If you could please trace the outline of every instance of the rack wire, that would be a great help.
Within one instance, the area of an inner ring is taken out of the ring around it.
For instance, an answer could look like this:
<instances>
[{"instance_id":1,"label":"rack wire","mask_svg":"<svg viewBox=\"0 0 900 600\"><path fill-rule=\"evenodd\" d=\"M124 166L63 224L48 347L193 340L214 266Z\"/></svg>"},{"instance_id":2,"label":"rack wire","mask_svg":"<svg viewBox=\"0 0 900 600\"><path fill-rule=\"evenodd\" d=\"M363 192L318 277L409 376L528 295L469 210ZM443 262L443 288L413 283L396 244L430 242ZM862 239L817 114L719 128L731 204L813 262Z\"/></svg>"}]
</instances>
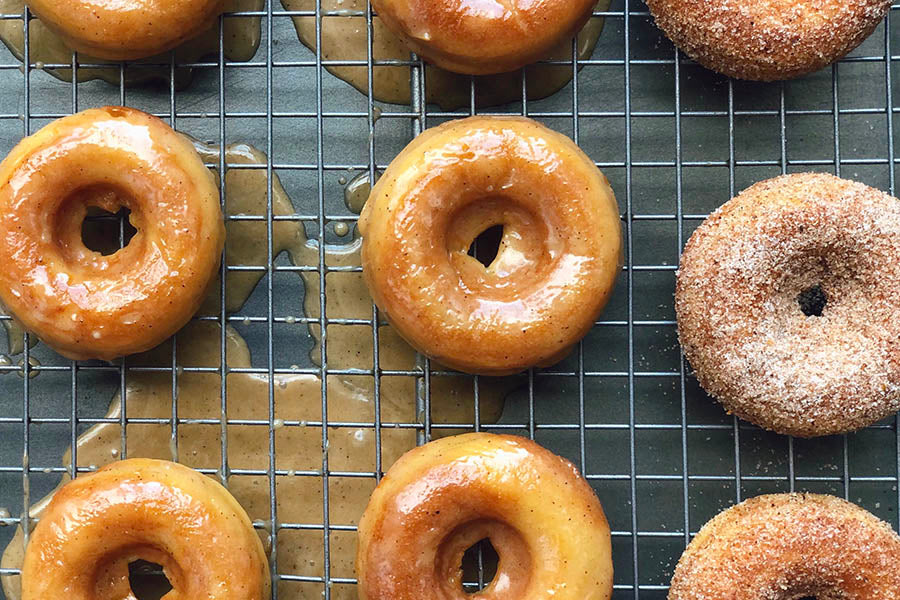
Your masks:
<instances>
[{"instance_id":1,"label":"rack wire","mask_svg":"<svg viewBox=\"0 0 900 600\"><path fill-rule=\"evenodd\" d=\"M177 451L179 426L201 423L222 428L221 462L200 468L209 474L262 477L269 496L269 521L257 524L271 533L271 565L275 581L310 585L296 588L275 587L274 597L337 597L356 580L331 568L333 533L354 531L354 524L334 519L329 480L346 477L377 479L388 466L382 459L380 440L386 430L413 429L420 444L444 430L463 428L525 434L571 459L582 470L603 502L613 530L616 598L664 598L674 565L691 536L720 509L760 492L796 490L824 491L846 497L900 528L900 419L893 418L854 434L809 441L772 435L728 416L700 390L677 349L672 292L678 255L686 238L710 211L756 180L801 169L831 171L896 193L894 68L897 18L891 16L856 52L833 67L799 81L776 84L739 83L709 73L683 57L656 30L642 2L619 0L595 15L607 23L592 58L555 61L572 69L572 83L547 100L531 100L523 77L520 101L499 107L478 107L475 80L465 110L441 110L425 102L428 81L422 61L378 61L372 54L373 11L288 11L271 0L261 9L226 13L219 22L219 54L191 63L167 62L168 84L161 87L127 85L125 71L153 66L82 64L74 54L70 64L38 65L25 50L25 67L8 52L0 60L0 143L5 151L45 122L96 104L127 104L152 112L179 129L216 143L251 142L267 153L267 214L232 217L264 223L269 244L265 264L225 266L224 270L258 272L263 278L251 301L238 312L205 319L247 329L255 363L235 370L226 365L224 332L218 367L183 366L174 350L167 368L65 361L25 338L21 356L0 357L0 503L0 545L6 545L36 499L49 492L62 474L92 470L59 458L88 426L116 420L103 417L112 391L125 389L128 376L144 371L171 374L171 418L137 420L168 426ZM278 259L271 242L278 220L301 222L311 238L334 244L333 223L353 224L356 216L342 207L339 179L350 172L375 176L415 134L444 120L474 114L526 114L572 136L608 175L619 198L626 238L626 261L613 301L583 343L559 366L529 372L496 424L482 418L483 379L438 370L422 358L413 369L387 369L380 365L377 309L366 319L329 319L323 285L317 317L288 317L303 289L296 278L286 285L280 274L341 272L326 265L324 244L319 246L318 264L304 268ZM290 473L276 462L276 375L292 373L363 376L373 379L374 421L329 419L328 389L321 384L321 420L286 425L320 429L322 446L327 449L330 432L346 427L370 427L376 431L374 467L347 471L331 469L326 451L320 468L297 473L322 491L321 518L298 523L279 519L276 482ZM268 378L267 396L267 420L186 419L179 415L178 378L193 371L221 377L221 406L241 400L230 397L227 373L254 373ZM366 61L334 61L301 45L290 26L291 17L314 18L321 49L323 16L364 17L370 44ZM329 367L327 339L317 348L318 360L290 367L311 345L304 328L309 325L365 325L371 329L374 362L350 370ZM433 382L443 377L467 377L473 386L473 420L469 423L436 423L431 419ZM240 470L229 465L227 426L261 427L267 431L268 468ZM278 535L295 529L320 534L323 571L317 575L278 561ZM410 398L424 417L403 423L382 420L380 385L384 377L414 378L417 392ZM254 59L242 63L225 58L224 23L232 18L261 19L262 43ZM383 65L410 69L411 106L386 105L373 99L373 71ZM91 82L66 85L46 75L49 68L118 68L120 85ZM363 95L325 71L336 66L366 67L369 93ZM294 215L276 216L272 207L274 176L279 175L296 206ZM491 576L479 550L468 587L480 587ZM186 90L176 89L176 70L192 68L196 78ZM0 14L0 20L23 20L26 41L33 22L27 13ZM254 168L221 159L216 168ZM119 456L127 456L128 440L123 426ZM17 575L16 568L3 568L0 577ZM120 425L135 423L122 412Z\"/></svg>"}]
</instances>

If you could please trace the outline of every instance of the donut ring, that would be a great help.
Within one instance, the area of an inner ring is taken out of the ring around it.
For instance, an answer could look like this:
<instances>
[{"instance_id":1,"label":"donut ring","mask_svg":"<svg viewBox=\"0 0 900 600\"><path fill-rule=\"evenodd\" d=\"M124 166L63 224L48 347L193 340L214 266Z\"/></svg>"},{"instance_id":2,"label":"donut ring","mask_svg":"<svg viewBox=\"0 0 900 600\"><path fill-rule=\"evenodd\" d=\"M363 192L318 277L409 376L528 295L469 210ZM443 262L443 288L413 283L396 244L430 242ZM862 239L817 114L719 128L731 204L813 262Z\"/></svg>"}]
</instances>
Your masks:
<instances>
[{"instance_id":1,"label":"donut ring","mask_svg":"<svg viewBox=\"0 0 900 600\"><path fill-rule=\"evenodd\" d=\"M750 499L719 514L703 527L690 544L677 565L667 600L740 600L817 598L851 600L897 600L900 594L900 537L891 527L860 507L832 496L808 494L775 494Z\"/></svg>"},{"instance_id":2,"label":"donut ring","mask_svg":"<svg viewBox=\"0 0 900 600\"><path fill-rule=\"evenodd\" d=\"M74 359L98 358L109 359L150 349L174 334L197 310L217 272L224 241L224 228L217 186L191 144L158 119L131 108L110 107L85 111L54 122L19 143L0 167L0 300L23 325L60 353ZM114 213L123 206L131 210L130 220L138 232L126 247L107 257L84 246L81 227L90 206Z\"/></svg>"},{"instance_id":3,"label":"donut ring","mask_svg":"<svg viewBox=\"0 0 900 600\"><path fill-rule=\"evenodd\" d=\"M448 366L468 372L499 375L557 362L587 333L610 296L622 259L622 237L618 207L606 178L570 139L525 118L472 117L434 127L418 137L394 160L373 189L360 218L363 273L376 304L410 345ZM505 227L498 254L488 268L466 253L477 235L498 224Z\"/></svg>"},{"instance_id":4,"label":"donut ring","mask_svg":"<svg viewBox=\"0 0 900 600\"><path fill-rule=\"evenodd\" d=\"M471 598L462 589L461 560L466 549L481 539L489 538L500 558L495 579L476 596L485 600L508 598L535 600L552 597L558 600L608 600L612 593L613 578L610 533L602 508L594 493L572 464L527 439L514 436L477 433L444 438L409 451L392 466L375 490L360 521L356 567L360 600L421 600L429 597L456 600Z\"/></svg>"},{"instance_id":5,"label":"donut ring","mask_svg":"<svg viewBox=\"0 0 900 600\"><path fill-rule=\"evenodd\" d=\"M210 28L224 9L224 0L142 0L123 2L88 0L27 0L28 7L39 17L46 27L58 35L71 49L98 58L110 60L130 60L148 57L170 50Z\"/></svg>"},{"instance_id":6,"label":"donut ring","mask_svg":"<svg viewBox=\"0 0 900 600\"><path fill-rule=\"evenodd\" d=\"M57 491L33 532L25 552L22 575L22 600L122 598L134 598L129 581L129 563L141 559L160 564L173 589L165 596L166 600L205 598L213 600L269 600L270 583L268 562L260 540L247 514L227 490L214 480L176 463L149 459L132 459L113 463L90 475L79 477Z\"/></svg>"},{"instance_id":7,"label":"donut ring","mask_svg":"<svg viewBox=\"0 0 900 600\"><path fill-rule=\"evenodd\" d=\"M676 285L675 304L680 341L702 387L733 413L760 426L784 434L807 437L840 433L862 428L900 410L900 258L900 201L871 187L823 174L799 174L780 177L756 184L714 212L691 237L684 250ZM825 299L820 316L805 314L800 303L811 291Z\"/></svg>"},{"instance_id":8,"label":"donut ring","mask_svg":"<svg viewBox=\"0 0 900 600\"><path fill-rule=\"evenodd\" d=\"M686 54L705 67L732 77L749 80L770 81L794 78L816 71L842 58L868 37L886 15L891 5L891 0L647 0L647 4L659 28Z\"/></svg>"},{"instance_id":9,"label":"donut ring","mask_svg":"<svg viewBox=\"0 0 900 600\"><path fill-rule=\"evenodd\" d=\"M551 50L578 33L590 17L597 0L544 0L540 2L517 0L487 3L480 0L372 0L373 5L384 24L402 39L416 53L439 67L453 72L476 75L493 74L513 71L544 58Z\"/></svg>"}]
</instances>

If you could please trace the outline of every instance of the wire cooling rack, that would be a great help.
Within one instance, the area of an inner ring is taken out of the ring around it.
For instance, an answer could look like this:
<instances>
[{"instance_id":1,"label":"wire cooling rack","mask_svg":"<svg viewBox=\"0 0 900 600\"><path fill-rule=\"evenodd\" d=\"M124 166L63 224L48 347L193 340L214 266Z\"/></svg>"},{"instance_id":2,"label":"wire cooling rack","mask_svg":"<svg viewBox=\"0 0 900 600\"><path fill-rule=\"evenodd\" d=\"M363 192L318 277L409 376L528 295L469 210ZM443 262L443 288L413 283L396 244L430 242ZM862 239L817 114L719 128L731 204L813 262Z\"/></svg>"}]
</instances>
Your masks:
<instances>
[{"instance_id":1,"label":"wire cooling rack","mask_svg":"<svg viewBox=\"0 0 900 600\"><path fill-rule=\"evenodd\" d=\"M298 43L290 17L323 18L324 9L289 12L274 0L266 0L262 10L227 13L220 22L219 53L189 64L162 63L168 83L132 86L124 75L145 67L130 65L103 66L122 75L119 86L97 81L66 85L46 73L51 68L87 69L75 56L65 65L40 65L25 55L26 68L11 54L0 51L0 148L5 153L22 137L55 118L101 104L127 104L156 114L180 130L216 144L247 142L266 152L268 181L280 176L296 212L278 219L302 223L311 239L340 244L333 225L356 220L343 204L343 185L356 173L376 174L418 132L445 120L477 113L527 114L573 137L609 176L621 207L626 238L626 261L615 295L596 326L570 357L551 369L531 371L507 399L499 424L482 418L479 393L485 379L468 377L474 391L474 418L467 428L525 434L569 458L582 469L603 503L613 530L616 598L664 598L674 565L692 534L720 510L744 498L772 491L809 490L845 496L899 528L900 436L896 417L851 435L801 441L765 432L728 416L699 389L677 346L672 293L679 252L689 234L712 209L755 181L784 172L827 170L895 193L896 161L893 121L898 98L892 79L898 31L891 16L849 59L804 79L781 84L738 83L708 72L681 56L656 30L642 2L617 0L597 16L607 21L592 58L556 62L572 69L572 83L546 100L529 100L524 79L519 101L497 107L478 106L477 82L471 81L469 107L444 111L423 101L429 84L423 64L414 57L388 64L410 70L411 105L387 105L372 99L373 55L360 62L330 60ZM387 466L377 454L373 468L344 472L331 469L326 452L319 470L302 473L309 485L322 490L321 511L301 523L279 519L276 482L289 473L275 463L276 432L274 374L299 370L326 378L341 370L306 359L312 346L306 325L325 326L327 317L298 318L304 292L295 267L275 255L270 244L265 263L227 269L259 272L263 280L242 310L213 319L240 328L254 355L248 371L268 377L268 394L260 398L230 397L225 362L210 371L222 377L223 402L267 402L269 418L236 425L267 430L268 468L256 471L229 468L225 436L221 464L202 465L203 472L261 477L270 497L270 521L256 524L271 531L273 575L280 583L274 594L283 598L344 597L355 581L352 574L336 572L329 561L335 533L354 533L353 521L334 517L339 498L329 497L329 481L351 476L375 479ZM0 545L5 546L30 507L76 466L61 459L64 449L90 426L102 422L110 399L133 372L129 364L73 363L25 340L23 352L0 359L0 508ZM322 444L344 426L415 430L420 443L450 426L432 422L431 391L439 378L463 376L437 370L425 359L408 371L384 369L376 351L373 362L350 372L374 380L374 422L329 420L327 390L321 391L322 419L288 426L321 429ZM423 418L406 422L382 423L379 383L385 377L415 378L417 384L407 401L418 406ZM279 560L277 538L294 529L317 534L324 568L313 574ZM239 63L225 59L224 23L233 18L260 19L263 42L253 59ZM175 352L166 371L172 378L171 418L158 421L170 427L173 439L188 420L179 417L177 382L180 374L203 368L182 366ZM326 71L325 66L364 66L370 91L362 94ZM470 590L491 579L480 549L470 572ZM357 16L372 32L372 10L337 12L333 16ZM191 67L194 81L183 90L175 83L181 67ZM377 310L369 318L351 322L368 326L378 348ZM254 217L265 224L269 240L277 222L271 212ZM315 273L330 272L321 254ZM327 341L313 352L327 359ZM23 13L1 15L4 20L22 20ZM17 575L16 568L4 568L3 577ZM329 299L323 285L319 307Z\"/></svg>"}]
</instances>

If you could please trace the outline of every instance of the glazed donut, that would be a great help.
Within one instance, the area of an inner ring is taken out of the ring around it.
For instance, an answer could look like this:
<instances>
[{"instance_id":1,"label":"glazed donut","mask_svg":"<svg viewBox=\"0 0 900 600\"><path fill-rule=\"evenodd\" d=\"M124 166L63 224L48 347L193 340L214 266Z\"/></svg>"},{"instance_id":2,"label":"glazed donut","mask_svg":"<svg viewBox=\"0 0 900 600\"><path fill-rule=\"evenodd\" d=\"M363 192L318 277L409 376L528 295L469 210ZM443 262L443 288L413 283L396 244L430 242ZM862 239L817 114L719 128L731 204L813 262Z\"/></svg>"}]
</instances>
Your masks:
<instances>
[{"instance_id":1,"label":"glazed donut","mask_svg":"<svg viewBox=\"0 0 900 600\"><path fill-rule=\"evenodd\" d=\"M372 4L384 24L402 39L416 53L439 67L453 72L476 75L493 74L513 71L544 58L550 51L561 43L574 37L590 17L596 0L544 0L540 2L517 0L489 3L477 0L372 0Z\"/></svg>"},{"instance_id":2,"label":"glazed donut","mask_svg":"<svg viewBox=\"0 0 900 600\"><path fill-rule=\"evenodd\" d=\"M40 19L45 26L59 36L71 49L98 58L110 60L130 60L148 57L170 50L210 28L224 9L224 0L128 0L116 2L91 0L27 0L27 5Z\"/></svg>"},{"instance_id":3,"label":"glazed donut","mask_svg":"<svg viewBox=\"0 0 900 600\"><path fill-rule=\"evenodd\" d=\"M719 514L706 524L692 541L677 565L667 600L755 600L764 599L783 600L807 598L854 600L897 600L900 596L900 537L888 525L860 507L832 496L808 494L774 494L750 499Z\"/></svg>"},{"instance_id":4,"label":"glazed donut","mask_svg":"<svg viewBox=\"0 0 900 600\"><path fill-rule=\"evenodd\" d=\"M618 207L606 178L571 140L526 118L472 117L432 128L414 140L391 164L372 191L360 218L363 273L375 302L409 344L446 365L463 371L495 375L514 373L535 365L549 365L561 359L592 325L609 298L622 261L622 237ZM488 267L466 253L476 236L496 225L504 226L498 254Z\"/></svg>"},{"instance_id":5,"label":"glazed donut","mask_svg":"<svg viewBox=\"0 0 900 600\"><path fill-rule=\"evenodd\" d=\"M129 563L141 559L161 565L173 589L165 598L170 599L207 598L211 600L269 600L270 580L268 563L261 542L244 510L224 487L215 481L179 464L151 459L131 459L111 464L90 475L79 477L57 491L34 530L26 548L22 570L22 600L122 598L135 598L129 584Z\"/></svg>"},{"instance_id":6,"label":"glazed donut","mask_svg":"<svg viewBox=\"0 0 900 600\"><path fill-rule=\"evenodd\" d=\"M174 334L197 310L216 274L224 241L224 228L217 186L190 142L156 118L129 108L109 107L90 110L55 121L21 142L0 165L0 300L23 325L60 353L74 359L109 359L150 349ZM123 206L131 210L130 220L137 232L126 247L107 257L86 247L82 240L82 226L89 206L115 213Z\"/></svg>"},{"instance_id":7,"label":"glazed donut","mask_svg":"<svg viewBox=\"0 0 900 600\"><path fill-rule=\"evenodd\" d=\"M790 79L816 71L838 60L855 48L875 29L890 9L891 0L647 0L647 4L659 28L686 54L707 68L740 79L767 81Z\"/></svg>"},{"instance_id":8,"label":"glazed donut","mask_svg":"<svg viewBox=\"0 0 900 600\"><path fill-rule=\"evenodd\" d=\"M572 464L529 440L514 436L477 433L444 438L409 451L392 466L375 490L360 521L356 567L360 600L421 600L429 598L459 599L471 598L463 591L461 561L466 548L488 537L500 558L495 578L477 597L486 600L502 599L535 600L552 597L558 600L607 600L611 597L613 581L610 532L602 507L593 492Z\"/></svg>"},{"instance_id":9,"label":"glazed donut","mask_svg":"<svg viewBox=\"0 0 900 600\"><path fill-rule=\"evenodd\" d=\"M685 248L677 278L675 301L679 338L701 386L733 413L760 426L784 434L806 437L854 431L900 410L900 264L900 201L868 186L823 174L794 174L757 183L717 210L695 231Z\"/></svg>"}]
</instances>

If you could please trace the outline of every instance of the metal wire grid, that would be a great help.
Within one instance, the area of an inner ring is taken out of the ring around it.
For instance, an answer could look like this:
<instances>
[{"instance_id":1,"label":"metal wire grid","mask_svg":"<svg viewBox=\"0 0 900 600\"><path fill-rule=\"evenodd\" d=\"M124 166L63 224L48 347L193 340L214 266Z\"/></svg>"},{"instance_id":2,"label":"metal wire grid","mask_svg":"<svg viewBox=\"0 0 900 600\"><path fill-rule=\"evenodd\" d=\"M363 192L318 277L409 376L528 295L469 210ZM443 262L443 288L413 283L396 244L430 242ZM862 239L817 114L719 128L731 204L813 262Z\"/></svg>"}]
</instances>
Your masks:
<instances>
[{"instance_id":1,"label":"metal wire grid","mask_svg":"<svg viewBox=\"0 0 900 600\"><path fill-rule=\"evenodd\" d=\"M696 512L708 483L730 491L729 503L762 489L829 489L859 502L899 527L900 417L867 429L884 445L890 435L891 464L880 464L890 475L851 475L859 438L850 435L828 440L818 450L839 452L838 474L829 475L800 473L797 446L806 442L766 435L736 419L698 418L695 405L704 400L682 359L675 367L653 368L640 358L643 332L674 328L673 318L640 318L641 273L658 273L670 278L676 267L658 245L648 251L658 259L643 263L644 247L635 242L641 224L674 223L676 251L709 210L690 211L689 180L693 168L702 168L731 195L711 198L709 209L733 195L743 183L743 172L787 172L794 169L861 170L895 193L893 64L891 16L862 50L830 70L830 107L792 108L788 84L766 88L777 97L776 106L741 108L744 84L722 80L725 108L686 109L686 90L697 68L664 43L658 57L642 58L637 33L649 31L649 15L641 3L625 0L596 15L608 19L603 38L622 46L622 57L579 59L554 62L572 67L573 84L557 94L569 105L561 109L529 100L524 77L520 104L500 109L556 123L567 121L568 133L593 156L585 121L596 118L621 125L621 159L596 161L611 177L621 203L627 242L626 261L617 295L623 306L621 318L606 312L595 331L624 330L625 368L590 368L592 346L583 341L571 359L552 369L529 372L520 411L494 425L481 422L478 376L473 378L475 421L464 424L432 423L431 392L433 378L462 376L433 369L427 358L414 370L389 370L380 367L378 313L373 306L371 319L329 319L324 286L319 297L319 318L288 319L276 315L274 273L311 270L307 267L277 264L271 243L275 218L271 203L273 175L297 171L315 174L315 205L306 213L283 218L305 222L318 240L327 239L327 223L354 220L353 215L329 214L326 174L352 169L367 170L372 178L387 162L378 160L376 122L380 118L409 124L408 139L439 120L487 112L476 105L476 82L471 82L469 110L441 111L425 103L426 75L422 61L373 61L371 6L362 13L368 26L369 53L366 61L327 61L319 51L299 60L278 60L274 47L277 22L295 16L316 18L316 43L321 49L323 16L348 16L347 12L279 10L268 0L264 10L227 13L220 21L219 52L215 60L169 65L168 110L154 112L175 127L187 119L206 117L218 120L218 143L236 141L225 126L241 119L264 119L269 203L266 215L232 218L265 221L269 243L266 265L222 267L264 273L264 316L226 315L222 283L222 312L211 320L223 323L254 322L264 326L265 367L233 369L226 365L224 326L221 337L221 364L217 367L181 367L173 345L170 368L71 362L32 366L32 352L26 336L21 364L0 364L0 373L18 371L22 380L3 378L0 426L20 428L15 453L0 452L0 476L19 478L23 515L28 512L32 479L39 473L81 472L74 450L68 465L33 464L32 427L56 424L70 427L66 441L74 448L80 427L111 421L79 415L79 377L93 372L113 374L124 392L127 373L145 371L172 373L171 419L126 420L169 425L176 450L179 424L198 423L221 426L221 464L200 470L212 474L266 476L269 490L272 541L270 557L273 578L284 581L321 583L324 598L332 597L332 585L355 583L353 578L332 576L330 560L331 532L355 530L352 525L331 522L329 477L381 477L381 432L386 426L414 429L422 443L437 429L465 426L480 430L521 432L550 445L576 462L603 499L613 527L617 574L614 597L663 598L674 561L693 533L720 507L714 502ZM320 481L323 496L321 523L278 522L275 479L287 473L275 467L275 373L309 373L321 376L321 421L287 426L319 427L326 448L329 428L368 426L376 430L375 471L332 471L324 452L321 471L297 473ZM268 375L268 421L240 421L239 425L268 427L269 466L267 470L232 469L228 463L226 419L182 419L178 409L178 376L185 371L220 374L222 415L229 401L225 373L244 372ZM329 420L326 377L338 374L373 376L375 417L372 424ZM332 369L327 364L326 324L367 325L372 329L374 360L371 369ZM277 554L277 533L291 528L321 531L325 573L320 577L281 571ZM318 324L324 334L319 351L320 365L288 370L275 366L280 343L275 324L291 322ZM366 111L326 111L325 66L365 66L369 75ZM425 417L422 422L386 423L381 420L380 377L415 377L421 381L415 401ZM71 65L32 65L27 41L20 90L22 111L0 113L0 128L31 134L36 122L69 114L33 110L32 84L35 68L88 68L73 55ZM326 159L329 119L365 119L368 129L367 163L341 163ZM789 158L791 119L817 116L831 121L832 158ZM175 69L185 66L217 73L217 111L189 111L179 108ZM315 119L315 161L280 162L275 141L276 122L289 119ZM264 44L251 62L233 62L225 59L223 33L225 18L261 17ZM295 68L314 69L315 110L276 111L274 90L279 71ZM373 98L373 67L406 65L411 71L412 106L379 110ZM727 120L727 153L712 159L690 159L686 122L693 118ZM884 148L873 157L848 157L841 133L846 118L878 118L886 129ZM32 375L46 371L69 375L69 412L35 417ZM228 73L247 69L265 71L265 109L258 111L228 109ZM842 107L840 68L848 64L872 64L883 74L881 97L864 88L862 106ZM775 124L779 153L763 158L739 159L740 127L744 119L770 119ZM581 85L593 66L621 69L622 110L604 110ZM674 159L645 160L635 131L645 119L671 119ZM636 178L644 170L673 173L662 185L675 198L674 211L638 211ZM648 474L641 463L645 434L674 434L678 470ZM637 83L648 73L672 73L671 110L637 108ZM559 421L546 415L541 381L574 383L574 418ZM663 381L673 384L672 420L658 422L645 418L641 407L654 401L644 382ZM747 461L757 443L770 444L778 454L783 441L786 472L763 474ZM622 383L622 418L602 418L594 391L610 382ZM624 470L595 468L596 434L616 434L620 444L599 450L626 456ZM723 475L700 472L697 448L717 445L718 459L733 462ZM887 506L872 505L871 497L850 497L855 486L874 486ZM132 96L120 64L119 103L125 105ZM606 488L624 483L623 504L610 503ZM81 109L80 84L69 85L72 112ZM121 424L121 458L128 456L124 399ZM343 270L325 266L325 249L320 244L317 274ZM641 522L660 512L659 527L641 527ZM21 64L8 57L0 72L18 70ZM680 506L679 516L660 509L660 502ZM482 586L486 574L479 553L477 583ZM20 525L20 516L0 517L0 524ZM216 168L252 168L245 165L225 165L224 153ZM28 41L30 16L26 11L23 27ZM645 493L673 492L661 500ZM22 14L0 15L2 19L22 19ZM17 574L7 568L0 575Z\"/></svg>"}]
</instances>

